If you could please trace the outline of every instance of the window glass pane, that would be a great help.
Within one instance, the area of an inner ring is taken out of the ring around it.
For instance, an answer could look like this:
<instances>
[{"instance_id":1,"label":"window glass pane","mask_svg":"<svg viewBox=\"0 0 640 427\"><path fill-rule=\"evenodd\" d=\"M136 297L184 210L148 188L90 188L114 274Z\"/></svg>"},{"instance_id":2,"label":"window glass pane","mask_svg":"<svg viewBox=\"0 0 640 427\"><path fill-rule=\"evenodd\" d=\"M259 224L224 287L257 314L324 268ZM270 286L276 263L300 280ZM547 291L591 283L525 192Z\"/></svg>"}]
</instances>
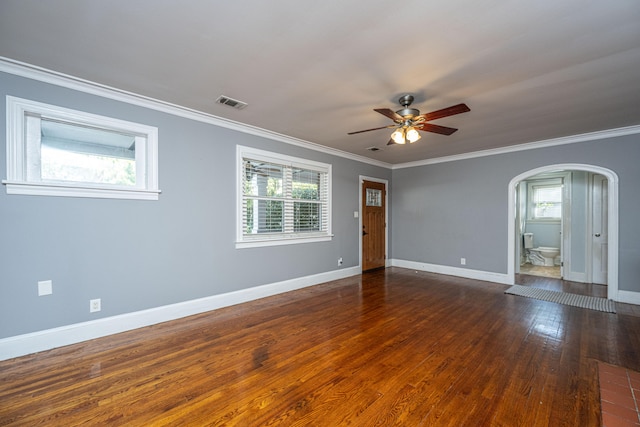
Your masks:
<instances>
[{"instance_id":1,"label":"window glass pane","mask_svg":"<svg viewBox=\"0 0 640 427\"><path fill-rule=\"evenodd\" d=\"M245 212L246 216L244 220L246 225L245 234L254 234L265 233L282 232L283 228L284 202L280 201L264 200L248 200Z\"/></svg>"},{"instance_id":2,"label":"window glass pane","mask_svg":"<svg viewBox=\"0 0 640 427\"><path fill-rule=\"evenodd\" d=\"M136 186L135 141L135 136L122 134L114 132L67 123L42 119L41 124L41 180L55 180L132 186Z\"/></svg>"},{"instance_id":3,"label":"window glass pane","mask_svg":"<svg viewBox=\"0 0 640 427\"><path fill-rule=\"evenodd\" d=\"M378 189L374 189L368 188L366 190L366 206L379 207L383 206L382 205L382 191Z\"/></svg>"},{"instance_id":4,"label":"window glass pane","mask_svg":"<svg viewBox=\"0 0 640 427\"><path fill-rule=\"evenodd\" d=\"M320 172L297 168L293 168L292 173L292 196L294 199L315 200L320 200Z\"/></svg>"},{"instance_id":5,"label":"window glass pane","mask_svg":"<svg viewBox=\"0 0 640 427\"><path fill-rule=\"evenodd\" d=\"M294 232L315 231L320 231L320 221L321 217L320 210L321 205L317 203L301 202L294 202Z\"/></svg>"},{"instance_id":6,"label":"window glass pane","mask_svg":"<svg viewBox=\"0 0 640 427\"><path fill-rule=\"evenodd\" d=\"M245 160L244 165L245 172L244 191L245 195L269 197L283 197L283 166L275 164L252 160Z\"/></svg>"},{"instance_id":7,"label":"window glass pane","mask_svg":"<svg viewBox=\"0 0 640 427\"><path fill-rule=\"evenodd\" d=\"M554 219L561 218L562 202L562 186L538 186L533 188L534 216L536 218L541 218Z\"/></svg>"},{"instance_id":8,"label":"window glass pane","mask_svg":"<svg viewBox=\"0 0 640 427\"><path fill-rule=\"evenodd\" d=\"M555 187L535 187L535 200L537 203L552 202L561 202L562 198L561 191L562 187L557 186Z\"/></svg>"}]
</instances>

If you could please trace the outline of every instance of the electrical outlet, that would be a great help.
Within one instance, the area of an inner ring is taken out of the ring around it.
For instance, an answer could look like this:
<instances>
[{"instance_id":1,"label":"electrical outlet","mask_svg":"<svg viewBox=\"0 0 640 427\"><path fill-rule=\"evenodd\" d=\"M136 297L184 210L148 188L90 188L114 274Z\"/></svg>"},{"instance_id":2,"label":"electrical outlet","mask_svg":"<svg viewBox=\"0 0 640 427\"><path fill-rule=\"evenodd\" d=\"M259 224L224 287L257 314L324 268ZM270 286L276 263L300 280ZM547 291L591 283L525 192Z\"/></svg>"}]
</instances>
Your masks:
<instances>
[{"instance_id":1,"label":"electrical outlet","mask_svg":"<svg viewBox=\"0 0 640 427\"><path fill-rule=\"evenodd\" d=\"M341 256L338 260L338 266L341 266L343 263L343 259Z\"/></svg>"},{"instance_id":2,"label":"electrical outlet","mask_svg":"<svg viewBox=\"0 0 640 427\"><path fill-rule=\"evenodd\" d=\"M460 260L460 264L462 265L466 265L466 258L461 258Z\"/></svg>"},{"instance_id":3,"label":"electrical outlet","mask_svg":"<svg viewBox=\"0 0 640 427\"><path fill-rule=\"evenodd\" d=\"M101 299L94 299L90 300L90 312L97 312L101 311Z\"/></svg>"}]
</instances>

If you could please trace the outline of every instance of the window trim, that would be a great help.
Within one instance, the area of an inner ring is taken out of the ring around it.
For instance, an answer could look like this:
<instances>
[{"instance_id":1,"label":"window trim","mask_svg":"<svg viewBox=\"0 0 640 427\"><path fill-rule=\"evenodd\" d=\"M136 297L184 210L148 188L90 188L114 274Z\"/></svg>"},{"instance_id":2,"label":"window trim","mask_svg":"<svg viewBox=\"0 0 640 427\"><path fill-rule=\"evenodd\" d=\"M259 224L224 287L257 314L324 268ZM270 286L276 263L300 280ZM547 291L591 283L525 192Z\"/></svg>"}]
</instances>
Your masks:
<instances>
[{"instance_id":1,"label":"window trim","mask_svg":"<svg viewBox=\"0 0 640 427\"><path fill-rule=\"evenodd\" d=\"M50 196L104 198L151 200L158 200L160 191L158 187L158 129L154 127L29 100L6 96L6 147L7 179L3 180L7 194ZM83 125L115 132L124 132L142 137L144 144L135 148L141 152L136 155L136 172L141 179L136 179L136 187L128 187L108 184L73 182L54 182L31 180L27 177L26 156L27 156L26 123L25 116L29 114L41 116L75 124Z\"/></svg>"},{"instance_id":2,"label":"window trim","mask_svg":"<svg viewBox=\"0 0 640 427\"><path fill-rule=\"evenodd\" d=\"M237 145L236 154L236 240L235 244L236 249L272 246L329 241L333 239L331 218L332 204L332 166L333 165L267 151L245 146ZM243 234L243 185L244 163L245 157L258 160L291 166L295 166L323 172L327 174L327 230L319 232L278 233L255 235L248 237Z\"/></svg>"}]
</instances>

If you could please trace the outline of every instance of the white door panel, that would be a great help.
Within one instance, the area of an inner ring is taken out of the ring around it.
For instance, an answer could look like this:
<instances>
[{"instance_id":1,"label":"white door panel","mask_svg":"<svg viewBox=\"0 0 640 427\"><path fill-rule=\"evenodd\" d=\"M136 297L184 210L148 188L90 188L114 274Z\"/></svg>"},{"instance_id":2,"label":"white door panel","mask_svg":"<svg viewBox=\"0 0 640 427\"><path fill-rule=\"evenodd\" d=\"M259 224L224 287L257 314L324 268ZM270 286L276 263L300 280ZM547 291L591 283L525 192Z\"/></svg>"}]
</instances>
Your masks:
<instances>
[{"instance_id":1,"label":"white door panel","mask_svg":"<svg viewBox=\"0 0 640 427\"><path fill-rule=\"evenodd\" d=\"M592 282L599 284L607 284L607 278L608 262L607 258L608 248L608 232L607 228L608 220L608 214L607 210L608 202L608 190L607 179L601 175L592 175L592 240Z\"/></svg>"}]
</instances>

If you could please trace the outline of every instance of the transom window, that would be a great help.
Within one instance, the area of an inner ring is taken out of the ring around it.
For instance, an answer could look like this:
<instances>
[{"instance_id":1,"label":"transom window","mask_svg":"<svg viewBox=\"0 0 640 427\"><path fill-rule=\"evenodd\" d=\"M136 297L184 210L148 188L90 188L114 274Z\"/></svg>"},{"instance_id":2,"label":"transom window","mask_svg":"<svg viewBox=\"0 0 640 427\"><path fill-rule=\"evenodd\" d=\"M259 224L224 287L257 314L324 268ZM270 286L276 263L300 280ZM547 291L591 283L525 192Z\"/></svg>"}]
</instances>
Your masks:
<instances>
[{"instance_id":1,"label":"transom window","mask_svg":"<svg viewBox=\"0 0 640 427\"><path fill-rule=\"evenodd\" d=\"M238 147L239 193L237 247L248 247L285 244L327 240L331 239L330 226L330 185L331 165L240 146Z\"/></svg>"},{"instance_id":2,"label":"transom window","mask_svg":"<svg viewBox=\"0 0 640 427\"><path fill-rule=\"evenodd\" d=\"M7 96L7 125L8 129L7 152L7 180L3 181L9 194L49 195L55 196L145 199L157 199L159 191L157 181L157 129L152 127Z\"/></svg>"}]
</instances>

